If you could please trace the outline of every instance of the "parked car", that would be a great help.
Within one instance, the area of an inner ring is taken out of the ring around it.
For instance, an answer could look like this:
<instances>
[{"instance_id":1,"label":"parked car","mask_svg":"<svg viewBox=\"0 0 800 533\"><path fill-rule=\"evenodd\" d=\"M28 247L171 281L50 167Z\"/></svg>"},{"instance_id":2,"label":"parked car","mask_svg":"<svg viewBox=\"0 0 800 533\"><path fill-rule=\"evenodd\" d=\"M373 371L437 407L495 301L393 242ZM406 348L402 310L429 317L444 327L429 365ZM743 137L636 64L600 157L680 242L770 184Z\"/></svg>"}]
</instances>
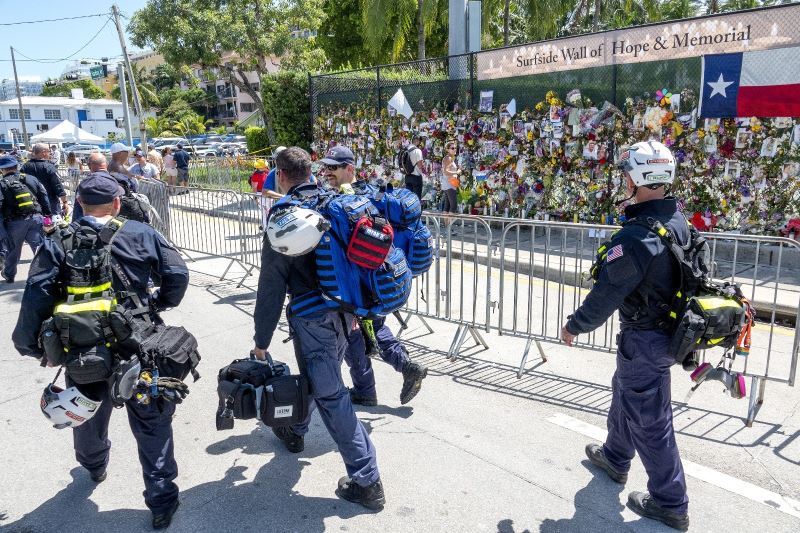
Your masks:
<instances>
[{"instance_id":1,"label":"parked car","mask_svg":"<svg viewBox=\"0 0 800 533\"><path fill-rule=\"evenodd\" d=\"M101 151L99 147L95 145L83 144L74 144L63 149L63 154L65 159L68 154L73 153L80 158L84 158L88 157L91 153Z\"/></svg>"},{"instance_id":2,"label":"parked car","mask_svg":"<svg viewBox=\"0 0 800 533\"><path fill-rule=\"evenodd\" d=\"M158 141L154 142L154 146L159 149L162 149L168 147L174 150L177 146L178 143L182 143L185 148L190 146L190 142L186 138L180 137L172 137L170 138L160 138Z\"/></svg>"}]
</instances>

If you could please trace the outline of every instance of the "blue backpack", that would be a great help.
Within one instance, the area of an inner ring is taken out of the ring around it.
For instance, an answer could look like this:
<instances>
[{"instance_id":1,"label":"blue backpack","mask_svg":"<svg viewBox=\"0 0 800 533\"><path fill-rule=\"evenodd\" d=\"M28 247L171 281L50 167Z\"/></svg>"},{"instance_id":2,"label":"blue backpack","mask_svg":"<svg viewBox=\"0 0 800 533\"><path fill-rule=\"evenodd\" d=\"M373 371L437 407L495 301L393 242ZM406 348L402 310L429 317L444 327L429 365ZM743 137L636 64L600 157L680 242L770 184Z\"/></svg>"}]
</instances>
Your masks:
<instances>
[{"instance_id":1,"label":"blue backpack","mask_svg":"<svg viewBox=\"0 0 800 533\"><path fill-rule=\"evenodd\" d=\"M365 182L358 182L353 185L359 193L368 196L373 204L392 226L394 231L394 245L402 250L405 254L408 265L414 277L418 276L427 272L433 262L434 240L430 231L421 219L422 208L418 197L411 191L405 188L393 189L390 185L384 190Z\"/></svg>"},{"instance_id":2,"label":"blue backpack","mask_svg":"<svg viewBox=\"0 0 800 533\"><path fill-rule=\"evenodd\" d=\"M390 245L387 256L377 268L367 268L354 262L347 256L354 233L365 221L379 221L384 218L367 197L360 195L338 194L331 191L317 190L281 199L272 209L287 205L295 205L315 210L331 223L331 229L324 233L315 251L315 260L321 298L313 293L293 298L290 308L291 312L299 316L306 316L325 308L343 310L365 318L385 316L401 308L410 296L412 275L402 249Z\"/></svg>"}]
</instances>

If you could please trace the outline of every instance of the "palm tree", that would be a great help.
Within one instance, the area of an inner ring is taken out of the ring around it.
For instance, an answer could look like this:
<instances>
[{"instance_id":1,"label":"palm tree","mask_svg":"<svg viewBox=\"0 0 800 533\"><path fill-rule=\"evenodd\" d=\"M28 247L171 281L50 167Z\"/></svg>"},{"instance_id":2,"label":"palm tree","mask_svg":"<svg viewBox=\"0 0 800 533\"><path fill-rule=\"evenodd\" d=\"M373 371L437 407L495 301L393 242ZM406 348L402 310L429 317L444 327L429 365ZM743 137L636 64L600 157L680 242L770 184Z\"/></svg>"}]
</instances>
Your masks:
<instances>
[{"instance_id":1,"label":"palm tree","mask_svg":"<svg viewBox=\"0 0 800 533\"><path fill-rule=\"evenodd\" d=\"M417 59L426 59L426 38L432 33L438 18L447 14L447 0L361 0L361 12L363 21L364 43L368 51L379 60L386 59L393 62L399 61L408 44L412 42L416 32L417 48ZM389 54L386 58L387 45L391 42Z\"/></svg>"},{"instance_id":2,"label":"palm tree","mask_svg":"<svg viewBox=\"0 0 800 533\"><path fill-rule=\"evenodd\" d=\"M214 121L198 116L185 116L178 121L172 124L170 130L182 136L205 133L207 126L211 124Z\"/></svg>"},{"instance_id":3,"label":"palm tree","mask_svg":"<svg viewBox=\"0 0 800 533\"><path fill-rule=\"evenodd\" d=\"M136 83L136 87L139 94L141 104L144 109L152 109L159 106L159 98L155 87L152 82L151 78L147 73L144 66L140 66L132 65L134 79ZM118 86L112 89L112 97L119 100L121 91ZM130 81L126 79L126 86L128 89L128 101L132 102L130 90Z\"/></svg>"},{"instance_id":4,"label":"palm tree","mask_svg":"<svg viewBox=\"0 0 800 533\"><path fill-rule=\"evenodd\" d=\"M163 117L146 117L144 120L148 136L153 137L163 136L163 132L168 131L170 127L169 121Z\"/></svg>"}]
</instances>

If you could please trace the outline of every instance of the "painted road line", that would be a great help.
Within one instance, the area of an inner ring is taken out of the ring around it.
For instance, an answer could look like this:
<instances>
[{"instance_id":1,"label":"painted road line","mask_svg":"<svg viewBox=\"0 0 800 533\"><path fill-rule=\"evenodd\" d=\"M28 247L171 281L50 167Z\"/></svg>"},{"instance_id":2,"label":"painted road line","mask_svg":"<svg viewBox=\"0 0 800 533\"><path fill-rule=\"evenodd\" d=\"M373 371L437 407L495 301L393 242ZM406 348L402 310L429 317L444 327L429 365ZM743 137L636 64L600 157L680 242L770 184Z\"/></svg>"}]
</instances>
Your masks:
<instances>
[{"instance_id":1,"label":"painted road line","mask_svg":"<svg viewBox=\"0 0 800 533\"><path fill-rule=\"evenodd\" d=\"M746 482L691 461L682 460L686 475L687 475L780 511L791 516L800 518L800 502L783 496L750 483ZM605 441L607 433L605 429L598 427L564 414L558 413L546 419L551 423L601 442Z\"/></svg>"}]
</instances>

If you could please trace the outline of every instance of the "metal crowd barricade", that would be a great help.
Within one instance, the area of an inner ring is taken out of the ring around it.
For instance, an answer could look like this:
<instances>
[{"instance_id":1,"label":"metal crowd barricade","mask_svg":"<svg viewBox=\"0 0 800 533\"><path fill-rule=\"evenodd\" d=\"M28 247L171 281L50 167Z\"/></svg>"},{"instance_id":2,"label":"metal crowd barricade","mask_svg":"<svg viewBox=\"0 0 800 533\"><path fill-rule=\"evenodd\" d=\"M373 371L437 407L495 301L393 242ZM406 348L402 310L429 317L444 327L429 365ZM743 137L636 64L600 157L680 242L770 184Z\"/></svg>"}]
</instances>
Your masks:
<instances>
[{"instance_id":1,"label":"metal crowd barricade","mask_svg":"<svg viewBox=\"0 0 800 533\"><path fill-rule=\"evenodd\" d=\"M249 267L248 274L239 281L240 287L252 269L261 267L261 256L263 241L263 236L266 226L268 212L274 203L273 199L267 198L258 193L246 193L241 195L241 209L244 233L245 237L242 242L242 262Z\"/></svg>"},{"instance_id":2,"label":"metal crowd barricade","mask_svg":"<svg viewBox=\"0 0 800 533\"><path fill-rule=\"evenodd\" d=\"M151 225L169 240L171 239L170 231L169 186L162 181L151 179L142 178L137 181L138 192L146 196L151 206L150 217Z\"/></svg>"},{"instance_id":3,"label":"metal crowd barricade","mask_svg":"<svg viewBox=\"0 0 800 533\"><path fill-rule=\"evenodd\" d=\"M229 261L220 279L224 279L231 267L237 263L250 272L253 267L248 267L244 261L243 253L245 242L247 238L245 224L242 214L243 195L234 191L218 189L202 189L194 187L179 187L171 189L173 193L169 198L169 233L172 243L193 261L188 252L223 258Z\"/></svg>"},{"instance_id":4,"label":"metal crowd barricade","mask_svg":"<svg viewBox=\"0 0 800 533\"><path fill-rule=\"evenodd\" d=\"M421 318L429 333L434 332L424 317L433 318L457 324L458 328L449 350L449 357L453 360L459 353L469 333L477 344L488 350L488 345L478 330L489 332L493 302L491 297L492 277L492 263L484 259L491 254L492 242L492 230L487 222L478 217L463 215L446 215L426 212L423 217L434 238L436 255L429 272L415 279L412 294L405 308L409 318L413 315Z\"/></svg>"}]
</instances>

